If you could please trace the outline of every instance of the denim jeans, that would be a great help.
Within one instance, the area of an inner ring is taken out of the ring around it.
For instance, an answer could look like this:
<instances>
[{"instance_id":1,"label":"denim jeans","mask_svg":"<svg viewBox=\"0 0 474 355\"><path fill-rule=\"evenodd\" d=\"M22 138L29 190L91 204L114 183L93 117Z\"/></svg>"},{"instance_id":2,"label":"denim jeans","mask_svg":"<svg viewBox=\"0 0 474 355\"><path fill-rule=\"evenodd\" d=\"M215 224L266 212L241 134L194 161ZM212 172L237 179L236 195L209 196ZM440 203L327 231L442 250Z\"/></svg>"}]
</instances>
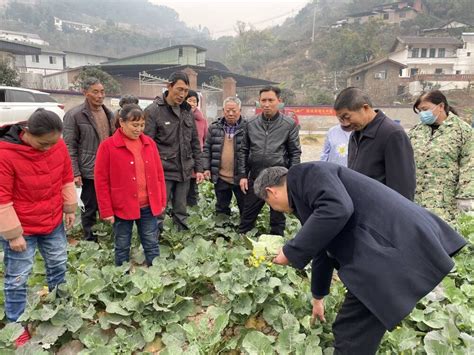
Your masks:
<instances>
[{"instance_id":1,"label":"denim jeans","mask_svg":"<svg viewBox=\"0 0 474 355\"><path fill-rule=\"evenodd\" d=\"M115 263L117 267L130 260L130 253L133 224L136 223L140 239L144 250L146 261L148 266L152 265L152 263L155 257L159 256L159 248L158 239L159 235L158 222L158 218L152 215L150 207L140 208L140 219L134 220L125 220L115 216L115 221L113 226L115 238Z\"/></svg>"},{"instance_id":2,"label":"denim jeans","mask_svg":"<svg viewBox=\"0 0 474 355\"><path fill-rule=\"evenodd\" d=\"M47 281L50 292L59 284L65 282L65 277L67 266L67 243L66 234L62 223L49 234L45 235L38 235L24 236L27 244L27 249L23 252L16 252L11 249L8 241L2 239L2 243L4 252L5 276L4 283L5 305L5 312L8 320L14 322L22 315L25 309L27 297L27 281L32 269L37 245L45 262Z\"/></svg>"}]
</instances>

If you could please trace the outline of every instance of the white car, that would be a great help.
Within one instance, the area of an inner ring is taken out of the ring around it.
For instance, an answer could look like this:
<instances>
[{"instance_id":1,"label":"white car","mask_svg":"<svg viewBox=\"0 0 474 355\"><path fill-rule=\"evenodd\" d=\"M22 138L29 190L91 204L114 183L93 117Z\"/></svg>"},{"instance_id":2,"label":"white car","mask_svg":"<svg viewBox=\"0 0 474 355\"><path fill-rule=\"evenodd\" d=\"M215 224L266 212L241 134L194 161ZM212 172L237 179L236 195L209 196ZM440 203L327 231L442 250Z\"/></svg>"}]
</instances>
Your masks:
<instances>
[{"instance_id":1,"label":"white car","mask_svg":"<svg viewBox=\"0 0 474 355\"><path fill-rule=\"evenodd\" d=\"M55 112L62 120L64 115L64 106L56 101L50 94L35 90L26 89L17 87L0 86L0 127L6 125L22 122L27 120L33 112L39 108L43 108Z\"/></svg>"}]
</instances>

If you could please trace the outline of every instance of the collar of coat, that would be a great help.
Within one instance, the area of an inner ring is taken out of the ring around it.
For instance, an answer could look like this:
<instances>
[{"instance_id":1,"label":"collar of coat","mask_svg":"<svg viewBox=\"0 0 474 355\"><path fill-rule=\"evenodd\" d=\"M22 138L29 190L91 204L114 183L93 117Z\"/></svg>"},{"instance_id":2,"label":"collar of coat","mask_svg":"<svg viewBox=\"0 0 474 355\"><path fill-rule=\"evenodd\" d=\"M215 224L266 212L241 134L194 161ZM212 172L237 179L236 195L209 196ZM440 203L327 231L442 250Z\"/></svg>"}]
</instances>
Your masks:
<instances>
[{"instance_id":1,"label":"collar of coat","mask_svg":"<svg viewBox=\"0 0 474 355\"><path fill-rule=\"evenodd\" d=\"M117 129L113 136L112 137L113 142L116 147L126 147L125 138L122 129ZM140 140L143 145L148 145L151 143L150 142L146 140L144 134L142 133L139 137Z\"/></svg>"},{"instance_id":2,"label":"collar of coat","mask_svg":"<svg viewBox=\"0 0 474 355\"><path fill-rule=\"evenodd\" d=\"M280 116L280 112L278 111L275 115L268 119L264 117L263 112L260 114L261 119L265 122L273 122L277 120Z\"/></svg>"},{"instance_id":3,"label":"collar of coat","mask_svg":"<svg viewBox=\"0 0 474 355\"><path fill-rule=\"evenodd\" d=\"M93 114L90 106L87 100L88 99L86 99L83 104L82 112L85 114L91 116L89 117L93 117ZM111 115L113 118L113 113L103 104L101 107L103 108L104 112L109 120L110 120Z\"/></svg>"},{"instance_id":4,"label":"collar of coat","mask_svg":"<svg viewBox=\"0 0 474 355\"><path fill-rule=\"evenodd\" d=\"M360 132L360 136L362 137L362 136L371 138L375 138L378 130L383 121L388 117L380 110L375 110L376 114L377 113L373 120Z\"/></svg>"},{"instance_id":5,"label":"collar of coat","mask_svg":"<svg viewBox=\"0 0 474 355\"><path fill-rule=\"evenodd\" d=\"M168 96L169 92L167 91L165 91L163 95L163 97L157 96L155 99L155 103L160 106L166 106L170 109L172 110L172 106L171 106L167 103L166 98ZM186 101L182 101L184 102L180 105L180 108L187 111L191 111L191 107Z\"/></svg>"}]
</instances>

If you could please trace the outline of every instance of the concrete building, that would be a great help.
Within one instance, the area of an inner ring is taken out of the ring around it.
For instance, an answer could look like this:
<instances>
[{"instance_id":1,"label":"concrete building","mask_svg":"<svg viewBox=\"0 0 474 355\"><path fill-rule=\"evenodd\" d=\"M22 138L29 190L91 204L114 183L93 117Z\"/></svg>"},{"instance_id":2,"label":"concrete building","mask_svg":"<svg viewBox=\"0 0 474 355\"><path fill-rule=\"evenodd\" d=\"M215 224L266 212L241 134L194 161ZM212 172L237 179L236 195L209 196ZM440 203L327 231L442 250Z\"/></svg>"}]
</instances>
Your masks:
<instances>
[{"instance_id":1,"label":"concrete building","mask_svg":"<svg viewBox=\"0 0 474 355\"><path fill-rule=\"evenodd\" d=\"M18 42L32 44L34 45L47 46L50 44L39 37L39 35L31 33L20 32L5 30L0 30L0 40L4 40L12 42Z\"/></svg>"},{"instance_id":2,"label":"concrete building","mask_svg":"<svg viewBox=\"0 0 474 355\"><path fill-rule=\"evenodd\" d=\"M400 96L404 94L404 86L401 87L397 84L400 80L400 71L407 67L406 65L387 58L380 59L365 63L359 66L352 68L347 82L347 86L354 86L363 89L371 98L376 105L389 104L400 100Z\"/></svg>"},{"instance_id":3,"label":"concrete building","mask_svg":"<svg viewBox=\"0 0 474 355\"><path fill-rule=\"evenodd\" d=\"M359 13L348 15L345 22L350 24L354 23L363 24L373 20L379 20L391 24L399 24L404 21L416 18L418 14L426 12L426 8L422 0L405 0L381 5L373 7L371 10Z\"/></svg>"},{"instance_id":4,"label":"concrete building","mask_svg":"<svg viewBox=\"0 0 474 355\"><path fill-rule=\"evenodd\" d=\"M54 17L54 24L55 28L59 31L69 30L86 32L87 33L92 33L96 31L97 29L96 27L88 24L70 21L59 19L61 18Z\"/></svg>"},{"instance_id":5,"label":"concrete building","mask_svg":"<svg viewBox=\"0 0 474 355\"><path fill-rule=\"evenodd\" d=\"M25 55L16 55L16 66L17 70L21 73L35 73L44 75L53 73L61 71L64 69L64 65L65 53L61 51L51 49L48 47L41 47L41 54Z\"/></svg>"},{"instance_id":6,"label":"concrete building","mask_svg":"<svg viewBox=\"0 0 474 355\"><path fill-rule=\"evenodd\" d=\"M64 69L68 69L92 65L98 65L104 62L115 59L113 58L97 54L86 53L82 52L74 51L64 50L65 56L65 60Z\"/></svg>"},{"instance_id":7,"label":"concrete building","mask_svg":"<svg viewBox=\"0 0 474 355\"><path fill-rule=\"evenodd\" d=\"M458 49L462 48L463 44L460 40L450 37L398 37L392 47L388 56L392 60L405 64L406 68L402 71L401 76L407 78L419 74L455 74L455 67L458 62Z\"/></svg>"},{"instance_id":8,"label":"concrete building","mask_svg":"<svg viewBox=\"0 0 474 355\"><path fill-rule=\"evenodd\" d=\"M151 64L156 65L166 64L169 65L191 65L204 67L206 63L206 49L195 45L177 45L168 47L152 51L122 58L113 60L103 63L104 66L129 65L147 65Z\"/></svg>"}]
</instances>

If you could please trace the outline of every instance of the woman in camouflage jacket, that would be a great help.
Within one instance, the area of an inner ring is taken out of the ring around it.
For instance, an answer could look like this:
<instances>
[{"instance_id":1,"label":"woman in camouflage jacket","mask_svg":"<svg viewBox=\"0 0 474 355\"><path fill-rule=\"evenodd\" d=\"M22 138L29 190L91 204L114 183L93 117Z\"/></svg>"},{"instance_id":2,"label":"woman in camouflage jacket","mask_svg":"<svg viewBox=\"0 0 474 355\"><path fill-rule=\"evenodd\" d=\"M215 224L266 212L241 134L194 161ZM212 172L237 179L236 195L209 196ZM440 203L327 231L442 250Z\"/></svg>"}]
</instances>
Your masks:
<instances>
[{"instance_id":1,"label":"woman in camouflage jacket","mask_svg":"<svg viewBox=\"0 0 474 355\"><path fill-rule=\"evenodd\" d=\"M450 107L444 94L437 90L421 94L413 106L414 111L418 114L421 122L408 133L413 146L415 158L417 183L415 197L415 202L433 212L455 227L457 218L460 210L469 210L473 208L474 190L474 161L472 128L459 118L455 110Z\"/></svg>"}]
</instances>

